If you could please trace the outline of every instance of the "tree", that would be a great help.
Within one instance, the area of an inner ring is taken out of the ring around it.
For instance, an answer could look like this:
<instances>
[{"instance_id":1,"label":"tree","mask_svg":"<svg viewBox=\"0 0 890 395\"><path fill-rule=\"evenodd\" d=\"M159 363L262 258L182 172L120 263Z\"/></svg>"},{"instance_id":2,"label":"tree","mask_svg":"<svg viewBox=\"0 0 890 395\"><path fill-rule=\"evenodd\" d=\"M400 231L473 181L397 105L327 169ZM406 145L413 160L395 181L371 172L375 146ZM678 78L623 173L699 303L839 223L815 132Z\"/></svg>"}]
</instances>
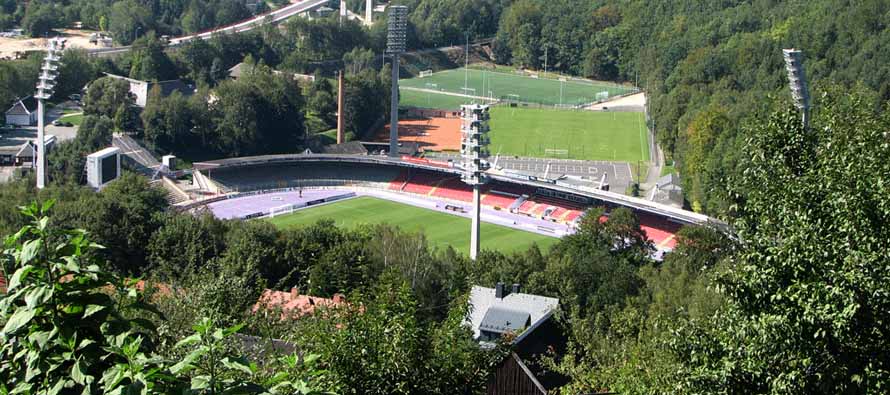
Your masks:
<instances>
[{"instance_id":1,"label":"tree","mask_svg":"<svg viewBox=\"0 0 890 395\"><path fill-rule=\"evenodd\" d=\"M81 92L84 86L95 79L98 74L86 51L81 49L73 48L63 51L59 65L59 75L56 80L57 84L54 89L53 100L66 100L69 95Z\"/></svg>"},{"instance_id":2,"label":"tree","mask_svg":"<svg viewBox=\"0 0 890 395\"><path fill-rule=\"evenodd\" d=\"M371 132L371 127L383 117L389 110L390 96L388 79L382 76L386 74L389 66L387 66L379 74L369 69L355 75L347 76L345 82L345 100L344 121L348 128L357 136L364 138L367 133Z\"/></svg>"},{"instance_id":3,"label":"tree","mask_svg":"<svg viewBox=\"0 0 890 395\"><path fill-rule=\"evenodd\" d=\"M166 45L159 40L153 32L141 37L133 43L133 48L130 53L131 59L130 63L131 65L129 74L130 78L146 81L163 81L175 79L178 73L173 63L164 51Z\"/></svg>"},{"instance_id":4,"label":"tree","mask_svg":"<svg viewBox=\"0 0 890 395\"><path fill-rule=\"evenodd\" d=\"M292 152L298 148L305 138L305 130L302 111L304 105L303 98L295 82L290 78L283 75L273 75L267 67L257 65L236 81L226 81L220 84L215 93L218 100L211 106L211 114L220 151L229 156L239 156L257 154Z\"/></svg>"},{"instance_id":5,"label":"tree","mask_svg":"<svg viewBox=\"0 0 890 395\"><path fill-rule=\"evenodd\" d=\"M97 115L104 116L110 119L115 117L120 107L127 109L132 108L135 103L135 99L130 92L130 85L126 80L109 77L104 77L94 81L90 84L84 99L84 113L87 115Z\"/></svg>"},{"instance_id":6,"label":"tree","mask_svg":"<svg viewBox=\"0 0 890 395\"><path fill-rule=\"evenodd\" d=\"M835 89L822 96L810 129L803 129L797 111L779 111L748 126L746 172L732 185L740 219L735 223L741 245L721 283L730 304L715 317L722 325L693 325L678 333L674 346L685 366L683 385L691 391L798 393L829 393L882 392L890 383L887 328L890 321L888 262L885 252L890 230L886 217L889 163L872 159L890 154L886 131L890 123L886 111L875 111L862 96Z\"/></svg>"},{"instance_id":7,"label":"tree","mask_svg":"<svg viewBox=\"0 0 890 395\"><path fill-rule=\"evenodd\" d=\"M125 1L114 2L111 7L108 30L112 33L115 41L121 44L127 45L138 39L137 35L147 33L151 26L152 15L151 10L136 0L123 0Z\"/></svg>"},{"instance_id":8,"label":"tree","mask_svg":"<svg viewBox=\"0 0 890 395\"><path fill-rule=\"evenodd\" d=\"M21 21L22 26L31 37L42 37L49 33L58 23L55 10L52 3L38 2L34 1L27 7L24 19Z\"/></svg>"}]
</instances>

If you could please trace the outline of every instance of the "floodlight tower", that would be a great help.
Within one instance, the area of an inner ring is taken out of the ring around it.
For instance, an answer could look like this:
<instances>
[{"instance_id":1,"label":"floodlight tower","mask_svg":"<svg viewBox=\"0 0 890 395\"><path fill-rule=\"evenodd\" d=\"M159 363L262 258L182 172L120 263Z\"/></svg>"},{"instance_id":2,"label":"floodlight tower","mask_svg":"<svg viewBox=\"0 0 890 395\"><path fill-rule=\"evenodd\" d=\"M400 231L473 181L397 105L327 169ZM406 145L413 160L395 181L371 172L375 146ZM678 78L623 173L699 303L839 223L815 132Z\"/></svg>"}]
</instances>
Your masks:
<instances>
[{"instance_id":1,"label":"floodlight tower","mask_svg":"<svg viewBox=\"0 0 890 395\"><path fill-rule=\"evenodd\" d=\"M461 105L461 134L462 138L461 151L463 173L461 177L463 182L473 187L473 206L471 232L470 258L476 261L480 248L479 238L480 228L480 187L488 181L488 176L484 173L491 167L488 161L489 155L488 146L490 142L488 134L489 129L488 122L490 118L488 105L475 104Z\"/></svg>"},{"instance_id":2,"label":"floodlight tower","mask_svg":"<svg viewBox=\"0 0 890 395\"><path fill-rule=\"evenodd\" d=\"M386 52L392 56L391 106L390 127L390 144L389 155L392 157L398 157L398 119L399 87L398 83L399 77L399 57L406 49L407 16L408 10L406 6L394 5L389 7L390 11L389 13L387 43L387 48Z\"/></svg>"},{"instance_id":3,"label":"floodlight tower","mask_svg":"<svg viewBox=\"0 0 890 395\"><path fill-rule=\"evenodd\" d=\"M790 49L783 49L783 55L785 62L789 81L789 85L795 106L802 112L802 120L804 128L807 128L809 123L810 98L803 66L803 52L797 49L792 48Z\"/></svg>"},{"instance_id":4,"label":"floodlight tower","mask_svg":"<svg viewBox=\"0 0 890 395\"><path fill-rule=\"evenodd\" d=\"M43 189L46 184L46 161L45 128L45 116L44 101L48 99L52 96L56 78L57 78L61 54L64 49L65 43L64 39L55 38L48 41L47 48L47 53L42 66L35 95L38 102L38 135L35 143L36 147L37 164L36 185L38 189Z\"/></svg>"}]
</instances>

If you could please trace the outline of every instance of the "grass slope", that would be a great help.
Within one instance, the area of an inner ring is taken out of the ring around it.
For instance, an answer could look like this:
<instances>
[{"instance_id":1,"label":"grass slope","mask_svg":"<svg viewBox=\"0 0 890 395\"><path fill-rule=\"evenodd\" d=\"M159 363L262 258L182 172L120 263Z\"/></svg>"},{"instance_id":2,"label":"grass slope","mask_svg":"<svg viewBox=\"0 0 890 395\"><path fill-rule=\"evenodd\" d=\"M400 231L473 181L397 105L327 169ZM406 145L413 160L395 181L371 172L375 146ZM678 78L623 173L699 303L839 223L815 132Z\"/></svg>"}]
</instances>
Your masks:
<instances>
[{"instance_id":1,"label":"grass slope","mask_svg":"<svg viewBox=\"0 0 890 395\"><path fill-rule=\"evenodd\" d=\"M469 247L470 219L370 197L359 197L310 209L300 210L288 215L283 215L269 219L276 227L285 228L303 226L314 223L321 219L330 218L339 226L351 227L360 224L388 223L407 231L424 231L432 247L443 248L450 244L459 252L467 252ZM544 248L554 244L558 239L487 223L481 223L482 248L507 252L523 250L535 243Z\"/></svg>"},{"instance_id":2,"label":"grass slope","mask_svg":"<svg viewBox=\"0 0 890 395\"><path fill-rule=\"evenodd\" d=\"M622 112L569 111L563 110L496 107L491 109L491 152L508 155L631 162L648 161L649 153L648 135L646 132L642 113ZM547 149L568 150L568 156L548 153Z\"/></svg>"},{"instance_id":3,"label":"grass slope","mask_svg":"<svg viewBox=\"0 0 890 395\"><path fill-rule=\"evenodd\" d=\"M563 82L554 79L542 78L536 78L499 71L492 72L484 70L459 68L435 73L429 77L405 79L400 81L401 86L425 89L435 89L448 92L461 93L487 97L491 96L502 99L515 99L517 96L519 101L549 105L574 105L595 102L597 93L608 90L611 96L630 92L629 88L613 84L571 80ZM465 79L468 88L476 90L467 93L462 89L465 85Z\"/></svg>"}]
</instances>

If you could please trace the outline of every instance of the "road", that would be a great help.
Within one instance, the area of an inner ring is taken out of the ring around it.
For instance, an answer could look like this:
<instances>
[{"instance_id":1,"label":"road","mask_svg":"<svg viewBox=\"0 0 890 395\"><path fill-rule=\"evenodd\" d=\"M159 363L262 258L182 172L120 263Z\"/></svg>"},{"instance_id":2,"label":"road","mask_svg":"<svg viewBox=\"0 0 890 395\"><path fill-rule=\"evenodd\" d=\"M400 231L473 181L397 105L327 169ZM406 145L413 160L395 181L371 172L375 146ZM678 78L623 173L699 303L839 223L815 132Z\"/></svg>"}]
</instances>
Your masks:
<instances>
[{"instance_id":1,"label":"road","mask_svg":"<svg viewBox=\"0 0 890 395\"><path fill-rule=\"evenodd\" d=\"M169 40L168 47L177 47L183 44L196 39L206 40L217 34L237 33L249 31L268 23L277 23L302 13L307 12L328 4L331 0L304 0L254 17L237 23L217 28L212 30L185 36L173 38ZM94 49L89 51L92 54L98 56L107 56L125 53L131 50L132 46L125 46L123 47Z\"/></svg>"}]
</instances>

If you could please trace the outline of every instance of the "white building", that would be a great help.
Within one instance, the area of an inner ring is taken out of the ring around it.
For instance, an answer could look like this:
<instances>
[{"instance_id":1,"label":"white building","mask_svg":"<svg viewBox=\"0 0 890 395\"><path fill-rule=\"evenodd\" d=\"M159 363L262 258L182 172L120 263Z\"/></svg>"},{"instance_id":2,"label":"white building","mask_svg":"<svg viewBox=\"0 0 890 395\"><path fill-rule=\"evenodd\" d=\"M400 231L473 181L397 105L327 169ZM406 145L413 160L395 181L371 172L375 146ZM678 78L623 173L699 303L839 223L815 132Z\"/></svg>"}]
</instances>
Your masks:
<instances>
[{"instance_id":1,"label":"white building","mask_svg":"<svg viewBox=\"0 0 890 395\"><path fill-rule=\"evenodd\" d=\"M12 106L6 112L6 124L21 126L29 126L35 124L37 121L37 100L30 96L23 99L17 99Z\"/></svg>"}]
</instances>

